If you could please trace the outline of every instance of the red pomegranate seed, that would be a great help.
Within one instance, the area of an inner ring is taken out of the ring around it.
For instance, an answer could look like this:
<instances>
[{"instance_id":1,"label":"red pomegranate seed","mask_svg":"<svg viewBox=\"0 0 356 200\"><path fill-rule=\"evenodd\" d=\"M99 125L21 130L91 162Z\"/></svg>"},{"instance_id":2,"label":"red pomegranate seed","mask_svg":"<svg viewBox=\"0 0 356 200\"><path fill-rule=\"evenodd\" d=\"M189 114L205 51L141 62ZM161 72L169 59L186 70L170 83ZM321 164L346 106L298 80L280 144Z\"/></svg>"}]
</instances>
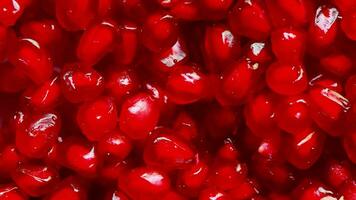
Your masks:
<instances>
[{"instance_id":1,"label":"red pomegranate seed","mask_svg":"<svg viewBox=\"0 0 356 200\"><path fill-rule=\"evenodd\" d=\"M78 58L84 66L91 66L95 64L110 51L111 51L113 47L112 43L116 41L117 29L116 25L109 21L104 21L91 27L86 30L83 34L79 42L77 49L77 56Z\"/></svg>"},{"instance_id":2,"label":"red pomegranate seed","mask_svg":"<svg viewBox=\"0 0 356 200\"><path fill-rule=\"evenodd\" d=\"M91 144L81 139L77 138L67 138L64 142L60 147L61 156L61 160L64 165L82 175L91 177L95 175L97 171L98 165L98 160L97 149Z\"/></svg>"},{"instance_id":3,"label":"red pomegranate seed","mask_svg":"<svg viewBox=\"0 0 356 200\"><path fill-rule=\"evenodd\" d=\"M277 111L276 112L278 127L285 131L292 134L296 134L306 129L311 126L312 122L312 121L309 108L309 100L304 96L295 96L291 97L287 97L280 100L276 106Z\"/></svg>"},{"instance_id":4,"label":"red pomegranate seed","mask_svg":"<svg viewBox=\"0 0 356 200\"><path fill-rule=\"evenodd\" d=\"M30 1L28 0L2 0L0 4L0 23L5 26L10 26L14 25L23 13L27 6L29 5Z\"/></svg>"},{"instance_id":5,"label":"red pomegranate seed","mask_svg":"<svg viewBox=\"0 0 356 200\"><path fill-rule=\"evenodd\" d=\"M51 167L44 164L38 163L29 163L25 164L22 164L16 171L13 175L13 179L20 189L28 195L32 197L39 197L53 190L53 187L56 185L59 178L58 173L55 169Z\"/></svg>"},{"instance_id":6,"label":"red pomegranate seed","mask_svg":"<svg viewBox=\"0 0 356 200\"><path fill-rule=\"evenodd\" d=\"M257 89L259 79L260 79L263 68L260 64L251 62L247 59L244 59L237 62L232 63L230 69L226 71L223 75L221 79L221 85L219 89L222 91L218 93L217 99L223 105L227 104L227 105L231 104L234 105L243 103L249 96L253 94L254 90Z\"/></svg>"},{"instance_id":7,"label":"red pomegranate seed","mask_svg":"<svg viewBox=\"0 0 356 200\"><path fill-rule=\"evenodd\" d=\"M341 162L334 160L332 160L328 162L326 166L326 177L328 184L334 187L338 187L340 186L352 177L351 174L350 167L346 161L341 161Z\"/></svg>"},{"instance_id":8,"label":"red pomegranate seed","mask_svg":"<svg viewBox=\"0 0 356 200\"><path fill-rule=\"evenodd\" d=\"M5 185L1 185L0 188L0 199L7 200L5 199L16 200L26 200L27 198L21 192L17 186L11 184L7 184Z\"/></svg>"},{"instance_id":9,"label":"red pomegranate seed","mask_svg":"<svg viewBox=\"0 0 356 200\"><path fill-rule=\"evenodd\" d=\"M328 88L315 87L310 89L309 93L309 97L311 105L311 112L313 120L318 124L318 126L332 136L336 136L344 134L342 130L344 127L338 125L343 121L345 117L345 113L350 109L350 104L348 100L339 93L333 90Z\"/></svg>"},{"instance_id":10,"label":"red pomegranate seed","mask_svg":"<svg viewBox=\"0 0 356 200\"><path fill-rule=\"evenodd\" d=\"M250 128L253 133L260 136L264 136L271 133L278 131L278 129L277 124L275 120L276 116L275 109L273 105L273 95L269 93L262 93L250 100L249 102L244 109L244 114L246 122L245 122L248 127Z\"/></svg>"},{"instance_id":11,"label":"red pomegranate seed","mask_svg":"<svg viewBox=\"0 0 356 200\"><path fill-rule=\"evenodd\" d=\"M133 199L151 199L158 198L170 190L170 180L168 176L164 173L158 170L150 168L143 167L139 167L131 170L124 179L119 180L118 184L120 189L121 189L126 193Z\"/></svg>"},{"instance_id":12,"label":"red pomegranate seed","mask_svg":"<svg viewBox=\"0 0 356 200\"><path fill-rule=\"evenodd\" d=\"M232 9L229 14L228 20L231 28L233 32L246 37L257 40L265 39L270 35L271 28L265 8L262 5L260 0L250 0L252 1L239 0Z\"/></svg>"},{"instance_id":13,"label":"red pomegranate seed","mask_svg":"<svg viewBox=\"0 0 356 200\"><path fill-rule=\"evenodd\" d=\"M148 17L142 29L141 36L142 43L146 46L145 47L152 51L157 52L170 47L177 41L178 33L177 25L175 19L171 15L160 13L156 13L158 14L153 14Z\"/></svg>"},{"instance_id":14,"label":"red pomegranate seed","mask_svg":"<svg viewBox=\"0 0 356 200\"><path fill-rule=\"evenodd\" d=\"M12 53L10 57L10 61L14 66L19 68L24 71L27 76L36 84L40 84L50 79L52 75L53 71L53 67L51 59L48 54L45 48L41 46L38 42L32 39L28 38L18 39L15 50Z\"/></svg>"},{"instance_id":15,"label":"red pomegranate seed","mask_svg":"<svg viewBox=\"0 0 356 200\"><path fill-rule=\"evenodd\" d=\"M95 98L100 95L104 88L104 83L103 76L96 71L91 69L85 70L80 70L78 64L71 64L67 65L68 69L63 70L60 81L61 90L65 98L69 101L73 103L77 103L94 99Z\"/></svg>"},{"instance_id":16,"label":"red pomegranate seed","mask_svg":"<svg viewBox=\"0 0 356 200\"><path fill-rule=\"evenodd\" d=\"M305 130L292 136L287 136L284 150L286 159L294 166L299 169L307 169L311 167L319 158L322 152L324 147L325 135L316 128L309 128Z\"/></svg>"},{"instance_id":17,"label":"red pomegranate seed","mask_svg":"<svg viewBox=\"0 0 356 200\"><path fill-rule=\"evenodd\" d=\"M69 177L58 184L60 185L45 199L52 200L56 200L67 199L71 200L82 199L86 199L87 197L86 193L86 189L83 183L80 182L77 178L73 177Z\"/></svg>"},{"instance_id":18,"label":"red pomegranate seed","mask_svg":"<svg viewBox=\"0 0 356 200\"><path fill-rule=\"evenodd\" d=\"M132 148L132 145L130 141L124 134L119 131L114 131L101 138L101 139L98 144L98 153L104 156L113 156L123 160L127 157L130 152Z\"/></svg>"},{"instance_id":19,"label":"red pomegranate seed","mask_svg":"<svg viewBox=\"0 0 356 200\"><path fill-rule=\"evenodd\" d=\"M108 90L109 94L113 96L118 102L122 101L124 97L130 94L134 91L139 88L139 81L137 76L135 72L131 70L127 70L125 69L123 70L110 72L106 81L106 89Z\"/></svg>"},{"instance_id":20,"label":"red pomegranate seed","mask_svg":"<svg viewBox=\"0 0 356 200\"><path fill-rule=\"evenodd\" d=\"M47 155L47 154L56 142L61 128L61 120L58 114L52 113L47 113L43 114L30 116L23 123L16 131L16 147L20 152L28 157L33 158L42 158Z\"/></svg>"},{"instance_id":21,"label":"red pomegranate seed","mask_svg":"<svg viewBox=\"0 0 356 200\"><path fill-rule=\"evenodd\" d=\"M59 103L61 95L60 87L57 76L56 78L52 79L54 80L47 81L40 86L32 88L27 89L24 93L23 96L24 100L28 106L30 108L41 111L47 111L52 109Z\"/></svg>"},{"instance_id":22,"label":"red pomegranate seed","mask_svg":"<svg viewBox=\"0 0 356 200\"><path fill-rule=\"evenodd\" d=\"M55 12L56 18L61 26L65 29L69 31L74 31L86 29L94 19L96 14L95 9L95 1L93 0L55 0Z\"/></svg>"},{"instance_id":23,"label":"red pomegranate seed","mask_svg":"<svg viewBox=\"0 0 356 200\"><path fill-rule=\"evenodd\" d=\"M239 55L240 51L240 43L239 38L234 35L226 26L220 24L215 26L207 27L205 35L204 47L206 54L207 59L210 61L215 62L217 66L215 68L219 69L219 71L224 70L219 68L223 67L219 65L233 60Z\"/></svg>"},{"instance_id":24,"label":"red pomegranate seed","mask_svg":"<svg viewBox=\"0 0 356 200\"><path fill-rule=\"evenodd\" d=\"M269 87L276 93L283 95L296 95L302 93L307 87L308 81L304 66L297 64L291 64L280 62L276 62L269 66L266 73L266 81Z\"/></svg>"},{"instance_id":25,"label":"red pomegranate seed","mask_svg":"<svg viewBox=\"0 0 356 200\"><path fill-rule=\"evenodd\" d=\"M271 33L271 39L272 49L275 55L280 61L293 62L297 62L301 61L304 55L305 47L305 33L297 29L293 28L279 28L281 29L277 29Z\"/></svg>"},{"instance_id":26,"label":"red pomegranate seed","mask_svg":"<svg viewBox=\"0 0 356 200\"><path fill-rule=\"evenodd\" d=\"M179 66L176 70L172 71L169 76L167 81L166 86L167 91L169 100L177 104L189 104L197 101L205 97L207 84L207 77L197 69L191 66Z\"/></svg>"},{"instance_id":27,"label":"red pomegranate seed","mask_svg":"<svg viewBox=\"0 0 356 200\"><path fill-rule=\"evenodd\" d=\"M145 163L149 166L155 167L167 170L168 169L179 169L184 168L193 161L194 157L194 152L188 144L176 137L164 134L160 134L156 136L153 136L149 139L145 145L144 152L144 159Z\"/></svg>"},{"instance_id":28,"label":"red pomegranate seed","mask_svg":"<svg viewBox=\"0 0 356 200\"><path fill-rule=\"evenodd\" d=\"M105 98L100 98L94 101L85 103L79 107L76 119L79 126L82 132L89 140L94 141L98 141L107 134L115 129L118 119L116 106L113 100L110 98L103 97Z\"/></svg>"},{"instance_id":29,"label":"red pomegranate seed","mask_svg":"<svg viewBox=\"0 0 356 200\"><path fill-rule=\"evenodd\" d=\"M348 75L352 70L352 61L347 55L343 54L332 54L324 57L320 60L321 67L327 71L340 77L344 77Z\"/></svg>"},{"instance_id":30,"label":"red pomegranate seed","mask_svg":"<svg viewBox=\"0 0 356 200\"><path fill-rule=\"evenodd\" d=\"M122 105L119 117L119 123L120 129L132 139L144 139L148 136L150 131L154 129L158 122L160 114L160 110L155 100L145 93L139 93L127 99L126 99Z\"/></svg>"}]
</instances>

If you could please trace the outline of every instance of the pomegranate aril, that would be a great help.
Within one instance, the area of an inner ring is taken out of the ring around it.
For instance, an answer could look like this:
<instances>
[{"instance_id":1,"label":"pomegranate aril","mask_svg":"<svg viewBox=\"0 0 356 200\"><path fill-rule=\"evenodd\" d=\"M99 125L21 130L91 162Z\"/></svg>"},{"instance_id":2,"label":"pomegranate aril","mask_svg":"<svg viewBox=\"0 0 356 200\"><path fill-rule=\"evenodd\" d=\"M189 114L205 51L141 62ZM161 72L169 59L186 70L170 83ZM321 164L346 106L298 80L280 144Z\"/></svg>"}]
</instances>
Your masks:
<instances>
[{"instance_id":1,"label":"pomegranate aril","mask_svg":"<svg viewBox=\"0 0 356 200\"><path fill-rule=\"evenodd\" d=\"M16 148L24 155L31 158L42 158L47 155L47 154L56 142L61 128L61 120L58 114L52 113L47 113L31 116L26 120L23 123L22 127L17 128L16 133Z\"/></svg>"},{"instance_id":2,"label":"pomegranate aril","mask_svg":"<svg viewBox=\"0 0 356 200\"><path fill-rule=\"evenodd\" d=\"M64 36L64 33L62 29L56 21L49 19L44 19L42 20L30 21L23 24L20 28L21 36L27 38L31 38L35 40L41 45L45 47L50 49L56 46L60 45L60 43Z\"/></svg>"},{"instance_id":3,"label":"pomegranate aril","mask_svg":"<svg viewBox=\"0 0 356 200\"><path fill-rule=\"evenodd\" d=\"M178 175L179 179L178 182L179 187L183 189L184 190L193 190L197 189L198 190L204 185L208 176L209 170L209 168L206 163L200 161L191 165L190 167L185 169Z\"/></svg>"},{"instance_id":4,"label":"pomegranate aril","mask_svg":"<svg viewBox=\"0 0 356 200\"><path fill-rule=\"evenodd\" d=\"M50 79L52 75L53 71L52 59L48 54L47 50L43 47L36 41L32 39L28 38L23 38L18 40L15 48L10 57L10 63L24 71L27 76L36 84L40 84Z\"/></svg>"},{"instance_id":5,"label":"pomegranate aril","mask_svg":"<svg viewBox=\"0 0 356 200\"><path fill-rule=\"evenodd\" d=\"M275 62L268 67L266 74L266 81L269 87L275 92L282 95L296 95L302 93L307 88L308 82L307 76L303 65L299 64L292 64L280 62Z\"/></svg>"},{"instance_id":6,"label":"pomegranate aril","mask_svg":"<svg viewBox=\"0 0 356 200\"><path fill-rule=\"evenodd\" d=\"M144 161L148 166L152 166L158 168L169 170L186 168L189 164L193 162L194 156L194 152L188 144L176 137L166 134L160 134L156 136L154 135L146 142L144 150Z\"/></svg>"},{"instance_id":7,"label":"pomegranate aril","mask_svg":"<svg viewBox=\"0 0 356 200\"><path fill-rule=\"evenodd\" d=\"M94 176L97 172L98 165L99 161L96 147L88 142L80 138L76 138L66 138L64 142L60 147L60 151L61 155L60 155L62 163L69 168L82 175L90 177Z\"/></svg>"},{"instance_id":8,"label":"pomegranate aril","mask_svg":"<svg viewBox=\"0 0 356 200\"><path fill-rule=\"evenodd\" d=\"M332 89L319 87L312 87L309 92L309 97L311 105L311 116L318 126L332 136L338 136L343 134L343 129L346 127L340 126L345 118L345 113L349 110L351 106L348 100L339 93Z\"/></svg>"},{"instance_id":9,"label":"pomegranate aril","mask_svg":"<svg viewBox=\"0 0 356 200\"><path fill-rule=\"evenodd\" d=\"M344 54L341 53L337 54L333 54L325 56L321 58L320 63L321 67L328 72L340 77L346 77L352 70L352 66L353 64L351 58Z\"/></svg>"},{"instance_id":10,"label":"pomegranate aril","mask_svg":"<svg viewBox=\"0 0 356 200\"><path fill-rule=\"evenodd\" d=\"M4 185L0 185L0 200L25 200L28 198L23 194L22 193L17 186L11 184L8 184Z\"/></svg>"},{"instance_id":11,"label":"pomegranate aril","mask_svg":"<svg viewBox=\"0 0 356 200\"><path fill-rule=\"evenodd\" d=\"M134 91L139 88L140 85L139 80L135 72L131 70L127 69L128 70L124 69L123 70L110 72L108 76L108 79L105 84L106 84L106 89L109 93L110 95L114 97L116 101L121 102L125 96L127 96Z\"/></svg>"},{"instance_id":12,"label":"pomegranate aril","mask_svg":"<svg viewBox=\"0 0 356 200\"><path fill-rule=\"evenodd\" d=\"M309 109L309 100L304 96L295 96L291 97L287 97L280 100L276 106L277 111L276 112L278 127L285 131L292 134L295 134L304 130L311 126L312 122L312 121Z\"/></svg>"},{"instance_id":13,"label":"pomegranate aril","mask_svg":"<svg viewBox=\"0 0 356 200\"><path fill-rule=\"evenodd\" d=\"M95 0L55 0L55 10L56 18L61 26L66 30L70 31L74 31L83 30L87 28L93 20L96 14L95 9Z\"/></svg>"},{"instance_id":14,"label":"pomegranate aril","mask_svg":"<svg viewBox=\"0 0 356 200\"><path fill-rule=\"evenodd\" d=\"M86 190L84 184L79 181L78 178L74 177L69 177L62 181L58 186L46 199L47 200L60 200L64 199L71 200L82 200L87 199Z\"/></svg>"},{"instance_id":15,"label":"pomegranate aril","mask_svg":"<svg viewBox=\"0 0 356 200\"><path fill-rule=\"evenodd\" d=\"M245 120L246 125L250 128L253 133L257 135L262 137L266 136L266 134L274 133L279 130L276 122L275 120L276 116L275 109L273 103L273 94L264 92L258 95L249 101L249 103L245 106L244 111Z\"/></svg>"},{"instance_id":16,"label":"pomegranate aril","mask_svg":"<svg viewBox=\"0 0 356 200\"><path fill-rule=\"evenodd\" d=\"M25 102L28 107L33 109L34 110L43 111L47 111L52 109L59 103L61 95L60 86L58 81L58 77L55 78L49 81L47 81L40 86L32 88L27 89L23 94L23 98Z\"/></svg>"},{"instance_id":17,"label":"pomegranate aril","mask_svg":"<svg viewBox=\"0 0 356 200\"><path fill-rule=\"evenodd\" d=\"M23 13L27 6L29 5L30 1L26 0L4 0L0 2L0 23L5 26L13 26L17 21Z\"/></svg>"},{"instance_id":18,"label":"pomegranate aril","mask_svg":"<svg viewBox=\"0 0 356 200\"><path fill-rule=\"evenodd\" d=\"M107 97L103 97L93 101L85 103L79 107L76 119L79 126L82 132L89 140L93 141L97 141L107 134L111 131L115 129L118 119L116 106L114 102L111 98Z\"/></svg>"},{"instance_id":19,"label":"pomegranate aril","mask_svg":"<svg viewBox=\"0 0 356 200\"><path fill-rule=\"evenodd\" d=\"M165 173L155 169L144 167L140 167L131 170L124 179L119 179L118 186L131 198L140 200L147 199L152 199L159 198L163 194L169 191L171 187L170 185L170 181L169 177Z\"/></svg>"},{"instance_id":20,"label":"pomegranate aril","mask_svg":"<svg viewBox=\"0 0 356 200\"><path fill-rule=\"evenodd\" d=\"M260 79L262 73L261 73L264 67L258 63L252 63L247 59L243 59L232 63L230 67L222 76L220 82L220 87L217 95L217 99L219 103L223 105L227 104L227 105L231 104L234 105L243 103L249 96L253 94L257 88L259 79Z\"/></svg>"},{"instance_id":21,"label":"pomegranate aril","mask_svg":"<svg viewBox=\"0 0 356 200\"><path fill-rule=\"evenodd\" d=\"M252 1L239 0L232 9L229 14L228 21L231 28L234 33L253 39L258 40L265 39L269 36L271 29L270 23L265 9L262 5L260 0L250 0Z\"/></svg>"},{"instance_id":22,"label":"pomegranate aril","mask_svg":"<svg viewBox=\"0 0 356 200\"><path fill-rule=\"evenodd\" d=\"M78 64L70 64L66 66L69 69L64 69L61 75L60 83L62 92L65 98L72 103L77 103L85 101L91 100L99 96L104 89L104 83L103 76L96 71L92 69L84 70L80 70Z\"/></svg>"},{"instance_id":23,"label":"pomegranate aril","mask_svg":"<svg viewBox=\"0 0 356 200\"><path fill-rule=\"evenodd\" d=\"M305 49L305 33L295 28L281 28L274 30L271 35L271 39L272 49L275 55L280 61L295 62L299 62L303 60L304 53Z\"/></svg>"},{"instance_id":24,"label":"pomegranate aril","mask_svg":"<svg viewBox=\"0 0 356 200\"><path fill-rule=\"evenodd\" d=\"M126 135L132 139L144 139L148 136L150 131L154 129L158 122L160 114L160 110L159 106L155 100L148 94L144 93L139 93L127 99L123 102L119 116L119 127Z\"/></svg>"},{"instance_id":25,"label":"pomegranate aril","mask_svg":"<svg viewBox=\"0 0 356 200\"><path fill-rule=\"evenodd\" d=\"M147 48L152 51L157 52L161 51L170 47L177 41L178 35L178 29L177 24L173 16L163 13L154 13L148 17L143 26L142 31L140 36L143 44Z\"/></svg>"},{"instance_id":26,"label":"pomegranate aril","mask_svg":"<svg viewBox=\"0 0 356 200\"><path fill-rule=\"evenodd\" d=\"M129 139L124 134L119 131L114 131L102 137L98 144L98 153L105 156L113 156L123 160L127 157L130 152L132 148L132 145Z\"/></svg>"},{"instance_id":27,"label":"pomegranate aril","mask_svg":"<svg viewBox=\"0 0 356 200\"><path fill-rule=\"evenodd\" d=\"M200 100L205 97L207 88L207 77L197 69L191 66L179 66L176 70L172 71L169 76L166 84L166 88L168 95L169 100L177 104L188 104L193 103Z\"/></svg>"},{"instance_id":28,"label":"pomegranate aril","mask_svg":"<svg viewBox=\"0 0 356 200\"><path fill-rule=\"evenodd\" d=\"M287 136L284 151L286 159L294 166L299 169L307 169L311 167L319 158L323 150L324 146L325 137L324 133L317 129L312 127L305 130L294 135Z\"/></svg>"},{"instance_id":29,"label":"pomegranate aril","mask_svg":"<svg viewBox=\"0 0 356 200\"><path fill-rule=\"evenodd\" d=\"M332 160L328 162L327 163L325 172L326 178L326 182L327 180L328 184L336 188L337 188L347 181L348 180L352 178L350 167L346 161L340 161Z\"/></svg>"},{"instance_id":30,"label":"pomegranate aril","mask_svg":"<svg viewBox=\"0 0 356 200\"><path fill-rule=\"evenodd\" d=\"M100 61L100 59L104 57L107 53L111 51L113 47L111 44L115 42L117 34L117 29L116 25L109 21L104 21L91 27L84 32L79 42L77 49L77 56L78 58L84 66L92 66Z\"/></svg>"},{"instance_id":31,"label":"pomegranate aril","mask_svg":"<svg viewBox=\"0 0 356 200\"><path fill-rule=\"evenodd\" d=\"M213 71L216 67L219 72L225 69L220 69L226 61L227 62L231 61L235 58L237 58L240 52L240 39L233 34L226 26L219 24L207 28L205 33L204 50L205 48L206 59L213 62Z\"/></svg>"},{"instance_id":32,"label":"pomegranate aril","mask_svg":"<svg viewBox=\"0 0 356 200\"><path fill-rule=\"evenodd\" d=\"M59 177L57 170L50 166L44 164L38 163L27 163L21 165L16 171L13 175L13 179L20 189L28 195L32 197L39 197L53 190L58 181Z\"/></svg>"}]
</instances>

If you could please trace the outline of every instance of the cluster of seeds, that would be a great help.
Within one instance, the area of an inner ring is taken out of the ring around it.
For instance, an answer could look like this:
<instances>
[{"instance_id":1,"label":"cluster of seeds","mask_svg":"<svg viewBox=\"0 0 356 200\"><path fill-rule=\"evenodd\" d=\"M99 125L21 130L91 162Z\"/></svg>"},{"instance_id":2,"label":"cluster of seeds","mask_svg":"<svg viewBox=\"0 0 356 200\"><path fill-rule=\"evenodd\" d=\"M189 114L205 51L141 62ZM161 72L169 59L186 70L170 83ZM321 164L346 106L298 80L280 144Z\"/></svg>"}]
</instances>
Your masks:
<instances>
[{"instance_id":1,"label":"cluster of seeds","mask_svg":"<svg viewBox=\"0 0 356 200\"><path fill-rule=\"evenodd\" d=\"M32 199L55 200L296 200L356 200L356 0L0 0L0 200L25 200Z\"/></svg>"}]
</instances>

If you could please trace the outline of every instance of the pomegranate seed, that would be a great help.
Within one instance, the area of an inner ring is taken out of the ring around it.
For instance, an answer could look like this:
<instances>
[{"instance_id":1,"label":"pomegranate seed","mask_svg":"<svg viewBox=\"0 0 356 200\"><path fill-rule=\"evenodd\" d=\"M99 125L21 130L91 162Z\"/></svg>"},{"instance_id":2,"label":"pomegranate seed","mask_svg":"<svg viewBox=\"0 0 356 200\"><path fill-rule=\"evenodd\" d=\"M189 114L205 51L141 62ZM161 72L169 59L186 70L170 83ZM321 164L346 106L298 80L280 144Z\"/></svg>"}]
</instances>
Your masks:
<instances>
[{"instance_id":1,"label":"pomegranate seed","mask_svg":"<svg viewBox=\"0 0 356 200\"><path fill-rule=\"evenodd\" d=\"M319 158L322 152L324 147L325 135L317 129L313 128L309 128L305 130L292 136L288 136L285 146L285 157L291 164L300 169L307 169L311 167Z\"/></svg>"},{"instance_id":2,"label":"pomegranate seed","mask_svg":"<svg viewBox=\"0 0 356 200\"><path fill-rule=\"evenodd\" d=\"M272 32L271 37L272 49L275 55L280 61L295 62L301 61L304 55L305 47L305 34L299 30L292 28L281 28Z\"/></svg>"},{"instance_id":3,"label":"pomegranate seed","mask_svg":"<svg viewBox=\"0 0 356 200\"><path fill-rule=\"evenodd\" d=\"M84 70L82 71L78 69L76 63L68 65L69 70L64 70L61 76L60 85L61 85L61 89L65 98L69 101L73 103L77 103L94 99L95 98L100 95L104 88L104 83L103 78L97 71L93 70Z\"/></svg>"},{"instance_id":4,"label":"pomegranate seed","mask_svg":"<svg viewBox=\"0 0 356 200\"><path fill-rule=\"evenodd\" d=\"M189 145L177 138L173 136L163 134L159 134L159 135L151 137L145 146L144 153L144 160L147 165L159 168L168 169L177 169L184 168L193 161L194 156L194 152L189 146Z\"/></svg>"},{"instance_id":5,"label":"pomegranate seed","mask_svg":"<svg viewBox=\"0 0 356 200\"><path fill-rule=\"evenodd\" d=\"M20 166L13 175L13 179L20 189L30 196L34 197L38 197L43 195L47 193L52 190L58 180L58 172L53 168L49 166L42 164L38 163L28 163Z\"/></svg>"},{"instance_id":6,"label":"pomegranate seed","mask_svg":"<svg viewBox=\"0 0 356 200\"><path fill-rule=\"evenodd\" d=\"M91 102L87 102L80 106L77 115L77 122L82 132L89 140L94 141L98 141L104 136L111 131L115 129L118 119L116 106L112 99L108 98L101 98Z\"/></svg>"},{"instance_id":7,"label":"pomegranate seed","mask_svg":"<svg viewBox=\"0 0 356 200\"><path fill-rule=\"evenodd\" d=\"M161 13L156 13L158 14L153 14L148 17L142 29L141 38L142 42L145 46L147 48L152 51L157 52L172 46L176 42L178 35L177 25L174 18L170 15L165 14Z\"/></svg>"},{"instance_id":8,"label":"pomegranate seed","mask_svg":"<svg viewBox=\"0 0 356 200\"><path fill-rule=\"evenodd\" d=\"M143 139L148 136L149 132L153 130L158 122L160 112L159 108L157 104L148 94L144 93L139 93L127 99L126 99L122 105L119 117L119 125L122 131L129 137L133 139Z\"/></svg>"},{"instance_id":9,"label":"pomegranate seed","mask_svg":"<svg viewBox=\"0 0 356 200\"><path fill-rule=\"evenodd\" d=\"M38 42L32 39L27 38L23 38L18 40L16 47L14 51L10 57L10 61L14 66L19 68L24 71L27 76L36 84L40 84L46 81L51 78L53 72L53 68L51 60L46 50L47 49L42 48Z\"/></svg>"},{"instance_id":10,"label":"pomegranate seed","mask_svg":"<svg viewBox=\"0 0 356 200\"><path fill-rule=\"evenodd\" d=\"M69 31L74 31L86 29L93 20L96 14L95 11L95 1L93 0L55 0L55 12L56 18L61 26L65 29Z\"/></svg>"},{"instance_id":11,"label":"pomegranate seed","mask_svg":"<svg viewBox=\"0 0 356 200\"><path fill-rule=\"evenodd\" d=\"M150 168L140 167L131 170L124 179L119 180L119 187L125 192L133 199L143 199L147 198L152 199L156 198L169 191L170 189L170 180L168 176L164 173L160 171Z\"/></svg>"},{"instance_id":12,"label":"pomegranate seed","mask_svg":"<svg viewBox=\"0 0 356 200\"><path fill-rule=\"evenodd\" d=\"M35 115L24 121L22 127L19 127L16 131L16 148L23 154L31 158L41 158L45 156L50 150L52 146L56 143L61 127L61 119L57 114L53 113L44 113L46 114Z\"/></svg>"},{"instance_id":13,"label":"pomegranate seed","mask_svg":"<svg viewBox=\"0 0 356 200\"><path fill-rule=\"evenodd\" d=\"M104 21L99 24L97 24L91 27L84 32L79 42L77 50L77 56L84 66L91 66L95 64L110 51L113 49L112 44L115 40L116 32L116 26L110 22Z\"/></svg>"},{"instance_id":14,"label":"pomegranate seed","mask_svg":"<svg viewBox=\"0 0 356 200\"><path fill-rule=\"evenodd\" d=\"M296 95L302 93L307 87L308 82L304 68L304 66L300 65L289 64L285 63L277 62L269 66L266 73L266 81L269 87L275 92L282 95Z\"/></svg>"},{"instance_id":15,"label":"pomegranate seed","mask_svg":"<svg viewBox=\"0 0 356 200\"><path fill-rule=\"evenodd\" d=\"M10 26L14 25L23 13L26 8L29 4L29 0L5 0L0 2L0 23L5 26Z\"/></svg>"},{"instance_id":16,"label":"pomegranate seed","mask_svg":"<svg viewBox=\"0 0 356 200\"><path fill-rule=\"evenodd\" d=\"M124 134L119 131L113 131L105 136L99 141L98 146L98 150L99 154L109 156L114 156L120 159L125 159L128 155L132 149L132 145L130 141Z\"/></svg>"},{"instance_id":17,"label":"pomegranate seed","mask_svg":"<svg viewBox=\"0 0 356 200\"><path fill-rule=\"evenodd\" d=\"M250 0L252 1L239 0L229 13L228 21L231 28L233 32L238 34L252 39L259 40L267 38L270 34L271 28L266 11L262 6L260 0Z\"/></svg>"},{"instance_id":18,"label":"pomegranate seed","mask_svg":"<svg viewBox=\"0 0 356 200\"><path fill-rule=\"evenodd\" d=\"M8 185L1 185L0 188L0 199L7 200L5 199L18 200L26 200L27 198L20 192L18 187L14 185L6 184Z\"/></svg>"}]
</instances>

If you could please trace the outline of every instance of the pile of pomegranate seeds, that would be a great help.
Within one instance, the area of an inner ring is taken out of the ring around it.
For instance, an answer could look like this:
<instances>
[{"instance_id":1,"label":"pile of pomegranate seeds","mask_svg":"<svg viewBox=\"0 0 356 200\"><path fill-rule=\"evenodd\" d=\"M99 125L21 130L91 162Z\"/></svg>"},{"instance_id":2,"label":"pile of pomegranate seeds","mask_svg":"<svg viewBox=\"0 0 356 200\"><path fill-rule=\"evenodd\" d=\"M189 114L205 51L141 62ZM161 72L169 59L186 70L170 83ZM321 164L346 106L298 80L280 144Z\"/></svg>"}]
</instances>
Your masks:
<instances>
[{"instance_id":1,"label":"pile of pomegranate seeds","mask_svg":"<svg viewBox=\"0 0 356 200\"><path fill-rule=\"evenodd\" d=\"M356 200L356 0L0 0L0 200L258 200Z\"/></svg>"}]
</instances>

